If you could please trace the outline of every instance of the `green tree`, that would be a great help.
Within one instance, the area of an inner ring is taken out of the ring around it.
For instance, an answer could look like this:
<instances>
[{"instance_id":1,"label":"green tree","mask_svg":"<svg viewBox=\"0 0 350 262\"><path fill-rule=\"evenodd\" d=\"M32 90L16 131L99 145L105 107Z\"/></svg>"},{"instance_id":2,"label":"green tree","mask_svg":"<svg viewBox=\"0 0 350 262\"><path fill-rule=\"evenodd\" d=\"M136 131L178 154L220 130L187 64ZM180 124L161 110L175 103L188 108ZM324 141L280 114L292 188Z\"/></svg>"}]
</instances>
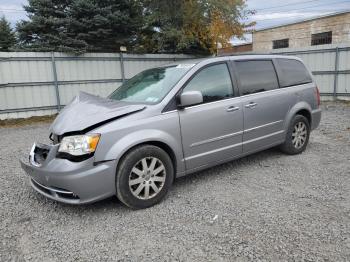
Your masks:
<instances>
[{"instance_id":1,"label":"green tree","mask_svg":"<svg viewBox=\"0 0 350 262\"><path fill-rule=\"evenodd\" d=\"M106 0L102 1L96 0L74 0L68 12L69 21L68 26L68 35L85 42L91 51L119 51L120 46L127 46L131 51L138 41L138 35L143 23L142 12L141 6L137 1L129 0Z\"/></svg>"},{"instance_id":2,"label":"green tree","mask_svg":"<svg viewBox=\"0 0 350 262\"><path fill-rule=\"evenodd\" d=\"M29 21L22 21L17 24L17 29L21 47L25 49L45 51L58 51L80 53L88 51L102 51L107 52L114 51L118 51L120 45L124 45L132 47L136 41L138 33L137 32L142 25L142 10L137 1L131 0L106 0L102 1L96 0L29 0L28 5L23 7L28 12Z\"/></svg>"},{"instance_id":3,"label":"green tree","mask_svg":"<svg viewBox=\"0 0 350 262\"><path fill-rule=\"evenodd\" d=\"M144 3L146 29L143 33L142 42L144 47L147 51L154 52L189 53L207 54L216 52L218 46L228 46L232 37L243 37L244 33L251 30L254 23L244 23L245 19L254 11L247 10L245 0L176 0L172 1L162 0L145 0Z\"/></svg>"},{"instance_id":4,"label":"green tree","mask_svg":"<svg viewBox=\"0 0 350 262\"><path fill-rule=\"evenodd\" d=\"M215 53L219 45L228 46L232 37L242 37L245 32L250 29L253 24L247 24L242 22L252 12L246 9L245 0L112 0L28 0L28 5L24 6L30 20L18 22L17 27L20 46L25 49L41 51L59 51L81 53L89 51L108 52L118 51L121 45L127 46L129 51L159 53L177 53L204 54Z\"/></svg>"},{"instance_id":5,"label":"green tree","mask_svg":"<svg viewBox=\"0 0 350 262\"><path fill-rule=\"evenodd\" d=\"M23 7L27 13L29 20L23 20L17 23L16 28L18 33L19 43L22 48L37 51L54 51L77 52L82 52L86 51L88 47L86 43L75 38L67 36L68 29L67 25L69 20L67 10L70 8L71 0L29 0L27 5Z\"/></svg>"},{"instance_id":6,"label":"green tree","mask_svg":"<svg viewBox=\"0 0 350 262\"><path fill-rule=\"evenodd\" d=\"M4 16L0 19L0 51L9 51L15 45L16 41L14 33L11 28L10 24L6 19Z\"/></svg>"},{"instance_id":7,"label":"green tree","mask_svg":"<svg viewBox=\"0 0 350 262\"><path fill-rule=\"evenodd\" d=\"M178 43L182 36L181 28L183 24L183 2L178 0L171 1L163 0L144 0L142 2L144 13L144 27L142 31L142 35L139 47L144 49L141 51L150 52L168 52L172 53L179 52Z\"/></svg>"}]
</instances>

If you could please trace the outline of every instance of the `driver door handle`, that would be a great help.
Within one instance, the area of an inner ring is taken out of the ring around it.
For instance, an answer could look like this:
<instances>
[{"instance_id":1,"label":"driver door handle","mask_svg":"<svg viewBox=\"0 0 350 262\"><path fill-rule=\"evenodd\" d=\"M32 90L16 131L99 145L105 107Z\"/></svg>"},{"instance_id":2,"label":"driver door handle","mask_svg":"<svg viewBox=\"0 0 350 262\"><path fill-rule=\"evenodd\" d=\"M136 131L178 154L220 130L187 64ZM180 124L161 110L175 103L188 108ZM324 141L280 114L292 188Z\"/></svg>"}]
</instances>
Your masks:
<instances>
[{"instance_id":1,"label":"driver door handle","mask_svg":"<svg viewBox=\"0 0 350 262\"><path fill-rule=\"evenodd\" d=\"M239 110L239 107L234 106L230 106L225 110L228 112L233 112Z\"/></svg>"}]
</instances>

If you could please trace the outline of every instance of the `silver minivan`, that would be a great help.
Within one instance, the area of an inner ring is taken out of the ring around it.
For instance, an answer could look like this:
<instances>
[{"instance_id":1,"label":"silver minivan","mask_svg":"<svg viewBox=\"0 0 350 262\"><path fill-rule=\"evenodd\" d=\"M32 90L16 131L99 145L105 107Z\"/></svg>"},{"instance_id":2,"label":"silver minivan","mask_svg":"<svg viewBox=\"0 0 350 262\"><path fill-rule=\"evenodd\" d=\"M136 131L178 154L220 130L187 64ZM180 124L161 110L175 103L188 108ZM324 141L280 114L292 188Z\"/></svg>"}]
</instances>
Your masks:
<instances>
[{"instance_id":1,"label":"silver minivan","mask_svg":"<svg viewBox=\"0 0 350 262\"><path fill-rule=\"evenodd\" d=\"M242 157L278 145L286 154L297 154L304 151L308 143L310 132L318 126L321 116L319 91L311 74L299 58L287 56L267 55L245 55L184 61L143 71L129 80L117 89L106 99L85 93L81 93L61 111L50 128L51 145L34 143L29 155L29 161L21 162L22 167L30 177L30 183L35 190L47 197L64 203L77 204L94 202L115 195L127 206L137 209L149 207L161 201L169 190L175 178Z\"/></svg>"}]
</instances>

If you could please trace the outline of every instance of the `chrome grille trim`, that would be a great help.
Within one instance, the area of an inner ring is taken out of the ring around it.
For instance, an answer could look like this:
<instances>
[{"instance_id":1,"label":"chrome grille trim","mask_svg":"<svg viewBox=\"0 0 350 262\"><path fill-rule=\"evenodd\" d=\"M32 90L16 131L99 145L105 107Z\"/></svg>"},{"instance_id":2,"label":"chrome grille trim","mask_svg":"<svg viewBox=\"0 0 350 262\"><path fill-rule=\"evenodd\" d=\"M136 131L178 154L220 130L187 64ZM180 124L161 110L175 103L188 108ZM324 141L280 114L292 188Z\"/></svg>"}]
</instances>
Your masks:
<instances>
[{"instance_id":1,"label":"chrome grille trim","mask_svg":"<svg viewBox=\"0 0 350 262\"><path fill-rule=\"evenodd\" d=\"M33 179L31 179L31 182L34 187L42 193L47 194L44 190L48 191L50 194L52 196L56 198L65 198L65 196L70 200L79 200L79 197L72 192L67 190L61 189L56 188L52 187L45 186Z\"/></svg>"}]
</instances>

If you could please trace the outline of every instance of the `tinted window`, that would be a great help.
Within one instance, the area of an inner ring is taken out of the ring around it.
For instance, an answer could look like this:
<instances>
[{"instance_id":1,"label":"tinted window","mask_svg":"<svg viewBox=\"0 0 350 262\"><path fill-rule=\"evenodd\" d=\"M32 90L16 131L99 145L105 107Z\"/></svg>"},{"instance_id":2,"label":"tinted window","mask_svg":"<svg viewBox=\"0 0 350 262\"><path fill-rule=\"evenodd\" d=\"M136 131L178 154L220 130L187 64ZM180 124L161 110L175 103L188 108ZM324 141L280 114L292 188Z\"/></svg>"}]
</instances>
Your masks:
<instances>
[{"instance_id":1,"label":"tinted window","mask_svg":"<svg viewBox=\"0 0 350 262\"><path fill-rule=\"evenodd\" d=\"M233 97L233 90L230 75L226 64L216 64L218 65L213 65L205 68L195 75L186 86L183 91L201 91L203 95L203 99L204 103L209 102L220 100L231 97Z\"/></svg>"},{"instance_id":2,"label":"tinted window","mask_svg":"<svg viewBox=\"0 0 350 262\"><path fill-rule=\"evenodd\" d=\"M328 32L319 33L315 34L312 34L311 41L311 45L316 45L331 44L332 42L332 32L330 31Z\"/></svg>"},{"instance_id":3,"label":"tinted window","mask_svg":"<svg viewBox=\"0 0 350 262\"><path fill-rule=\"evenodd\" d=\"M289 46L289 39L282 39L280 40L274 40L273 43L273 49L288 48Z\"/></svg>"},{"instance_id":4,"label":"tinted window","mask_svg":"<svg viewBox=\"0 0 350 262\"><path fill-rule=\"evenodd\" d=\"M260 92L266 91L278 88L278 82L275 70L272 61L262 61L264 60L258 61L241 61L235 62L238 74L241 84L240 90L242 95L245 95Z\"/></svg>"},{"instance_id":5,"label":"tinted window","mask_svg":"<svg viewBox=\"0 0 350 262\"><path fill-rule=\"evenodd\" d=\"M282 75L280 76L281 86L284 87L295 85L308 83L312 82L312 79L310 75L304 65L300 61L292 59L277 59L279 68L280 68Z\"/></svg>"}]
</instances>

